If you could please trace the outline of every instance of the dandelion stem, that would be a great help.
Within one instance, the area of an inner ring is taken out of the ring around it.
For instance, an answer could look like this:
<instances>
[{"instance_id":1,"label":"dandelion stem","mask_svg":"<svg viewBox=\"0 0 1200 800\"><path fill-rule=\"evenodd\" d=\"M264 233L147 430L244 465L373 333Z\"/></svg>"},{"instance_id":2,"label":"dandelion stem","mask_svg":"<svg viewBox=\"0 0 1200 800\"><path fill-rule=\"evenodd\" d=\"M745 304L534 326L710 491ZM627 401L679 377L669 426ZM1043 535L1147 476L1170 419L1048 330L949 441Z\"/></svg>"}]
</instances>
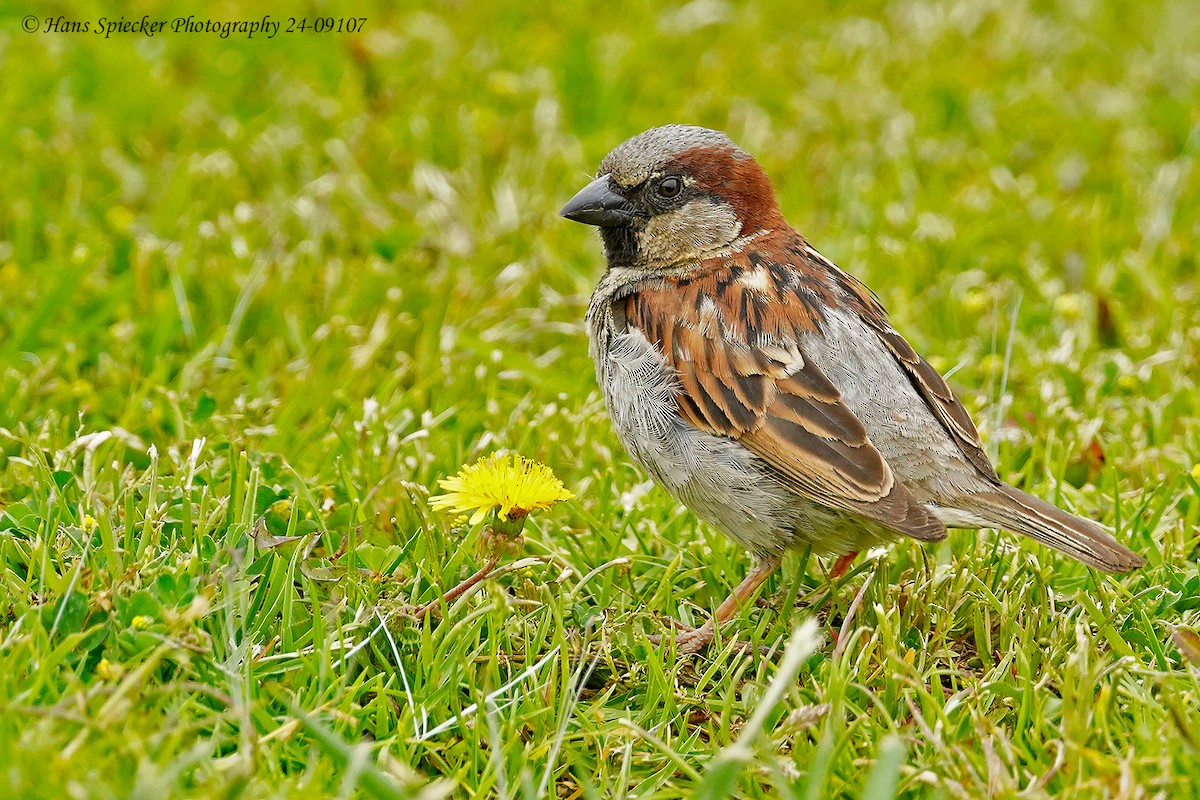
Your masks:
<instances>
[{"instance_id":1,"label":"dandelion stem","mask_svg":"<svg viewBox=\"0 0 1200 800\"><path fill-rule=\"evenodd\" d=\"M423 619L432 609L442 602L449 604L479 583L491 573L501 560L503 554L497 553L492 554L487 561L480 569L451 589L441 597L434 600L419 608L414 615L418 621Z\"/></svg>"}]
</instances>

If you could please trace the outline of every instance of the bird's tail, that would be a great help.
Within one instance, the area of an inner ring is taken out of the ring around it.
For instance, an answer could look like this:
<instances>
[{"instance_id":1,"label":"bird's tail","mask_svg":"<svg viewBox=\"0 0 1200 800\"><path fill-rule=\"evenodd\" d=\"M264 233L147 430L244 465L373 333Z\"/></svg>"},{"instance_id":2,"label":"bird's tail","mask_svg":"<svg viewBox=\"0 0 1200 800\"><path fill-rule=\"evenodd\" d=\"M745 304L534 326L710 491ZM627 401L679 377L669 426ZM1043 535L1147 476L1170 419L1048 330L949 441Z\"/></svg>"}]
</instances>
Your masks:
<instances>
[{"instance_id":1,"label":"bird's tail","mask_svg":"<svg viewBox=\"0 0 1200 800\"><path fill-rule=\"evenodd\" d=\"M1044 501L1010 486L1002 485L993 490L972 495L969 509L991 524L1029 537L1095 568L1112 573L1126 572L1144 565L1144 559L1121 544L1109 533L1096 523L1070 514Z\"/></svg>"}]
</instances>

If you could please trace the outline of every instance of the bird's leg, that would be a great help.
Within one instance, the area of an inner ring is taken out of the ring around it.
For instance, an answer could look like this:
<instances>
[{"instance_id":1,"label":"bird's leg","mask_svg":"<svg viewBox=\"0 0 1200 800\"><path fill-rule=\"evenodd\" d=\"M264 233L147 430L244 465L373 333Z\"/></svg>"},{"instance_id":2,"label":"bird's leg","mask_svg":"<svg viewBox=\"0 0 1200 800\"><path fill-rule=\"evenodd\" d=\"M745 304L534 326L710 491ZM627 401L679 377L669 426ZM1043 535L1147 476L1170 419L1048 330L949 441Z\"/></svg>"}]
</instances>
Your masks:
<instances>
[{"instance_id":1,"label":"bird's leg","mask_svg":"<svg viewBox=\"0 0 1200 800\"><path fill-rule=\"evenodd\" d=\"M689 654L697 652L705 648L714 638L716 627L730 619L781 563L781 556L772 556L762 559L737 587L731 595L724 600L715 613L705 624L697 628L685 628L676 634L676 646L680 653ZM656 644L661 641L661 637L655 636L650 639Z\"/></svg>"},{"instance_id":2,"label":"bird's leg","mask_svg":"<svg viewBox=\"0 0 1200 800\"><path fill-rule=\"evenodd\" d=\"M859 551L854 550L839 557L835 562L829 573L829 580L835 580L843 576L848 570L853 562L859 554Z\"/></svg>"}]
</instances>

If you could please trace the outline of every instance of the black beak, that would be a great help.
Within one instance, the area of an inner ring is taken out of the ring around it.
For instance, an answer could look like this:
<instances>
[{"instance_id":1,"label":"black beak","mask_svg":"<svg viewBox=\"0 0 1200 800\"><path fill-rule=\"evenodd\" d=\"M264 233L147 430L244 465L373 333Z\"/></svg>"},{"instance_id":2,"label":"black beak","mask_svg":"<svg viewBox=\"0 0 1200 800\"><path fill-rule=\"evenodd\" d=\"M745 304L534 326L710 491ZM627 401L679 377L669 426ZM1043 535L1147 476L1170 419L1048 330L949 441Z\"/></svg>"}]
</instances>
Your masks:
<instances>
[{"instance_id":1,"label":"black beak","mask_svg":"<svg viewBox=\"0 0 1200 800\"><path fill-rule=\"evenodd\" d=\"M627 198L613 190L608 175L602 175L594 180L577 193L560 211L561 216L573 221L600 227L618 227L628 225L633 217L634 208Z\"/></svg>"}]
</instances>

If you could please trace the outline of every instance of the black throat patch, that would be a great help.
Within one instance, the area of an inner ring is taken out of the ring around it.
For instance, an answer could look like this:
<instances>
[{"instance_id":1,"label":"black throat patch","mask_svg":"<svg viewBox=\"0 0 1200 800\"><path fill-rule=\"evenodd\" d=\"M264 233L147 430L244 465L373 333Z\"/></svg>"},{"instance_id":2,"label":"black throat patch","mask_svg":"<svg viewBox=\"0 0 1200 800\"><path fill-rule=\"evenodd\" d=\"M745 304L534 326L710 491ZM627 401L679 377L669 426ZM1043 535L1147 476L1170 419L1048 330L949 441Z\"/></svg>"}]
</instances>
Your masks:
<instances>
[{"instance_id":1,"label":"black throat patch","mask_svg":"<svg viewBox=\"0 0 1200 800\"><path fill-rule=\"evenodd\" d=\"M599 229L604 247L608 268L633 266L636 262L637 254L637 242L634 230L630 224L618 227L603 227Z\"/></svg>"}]
</instances>

